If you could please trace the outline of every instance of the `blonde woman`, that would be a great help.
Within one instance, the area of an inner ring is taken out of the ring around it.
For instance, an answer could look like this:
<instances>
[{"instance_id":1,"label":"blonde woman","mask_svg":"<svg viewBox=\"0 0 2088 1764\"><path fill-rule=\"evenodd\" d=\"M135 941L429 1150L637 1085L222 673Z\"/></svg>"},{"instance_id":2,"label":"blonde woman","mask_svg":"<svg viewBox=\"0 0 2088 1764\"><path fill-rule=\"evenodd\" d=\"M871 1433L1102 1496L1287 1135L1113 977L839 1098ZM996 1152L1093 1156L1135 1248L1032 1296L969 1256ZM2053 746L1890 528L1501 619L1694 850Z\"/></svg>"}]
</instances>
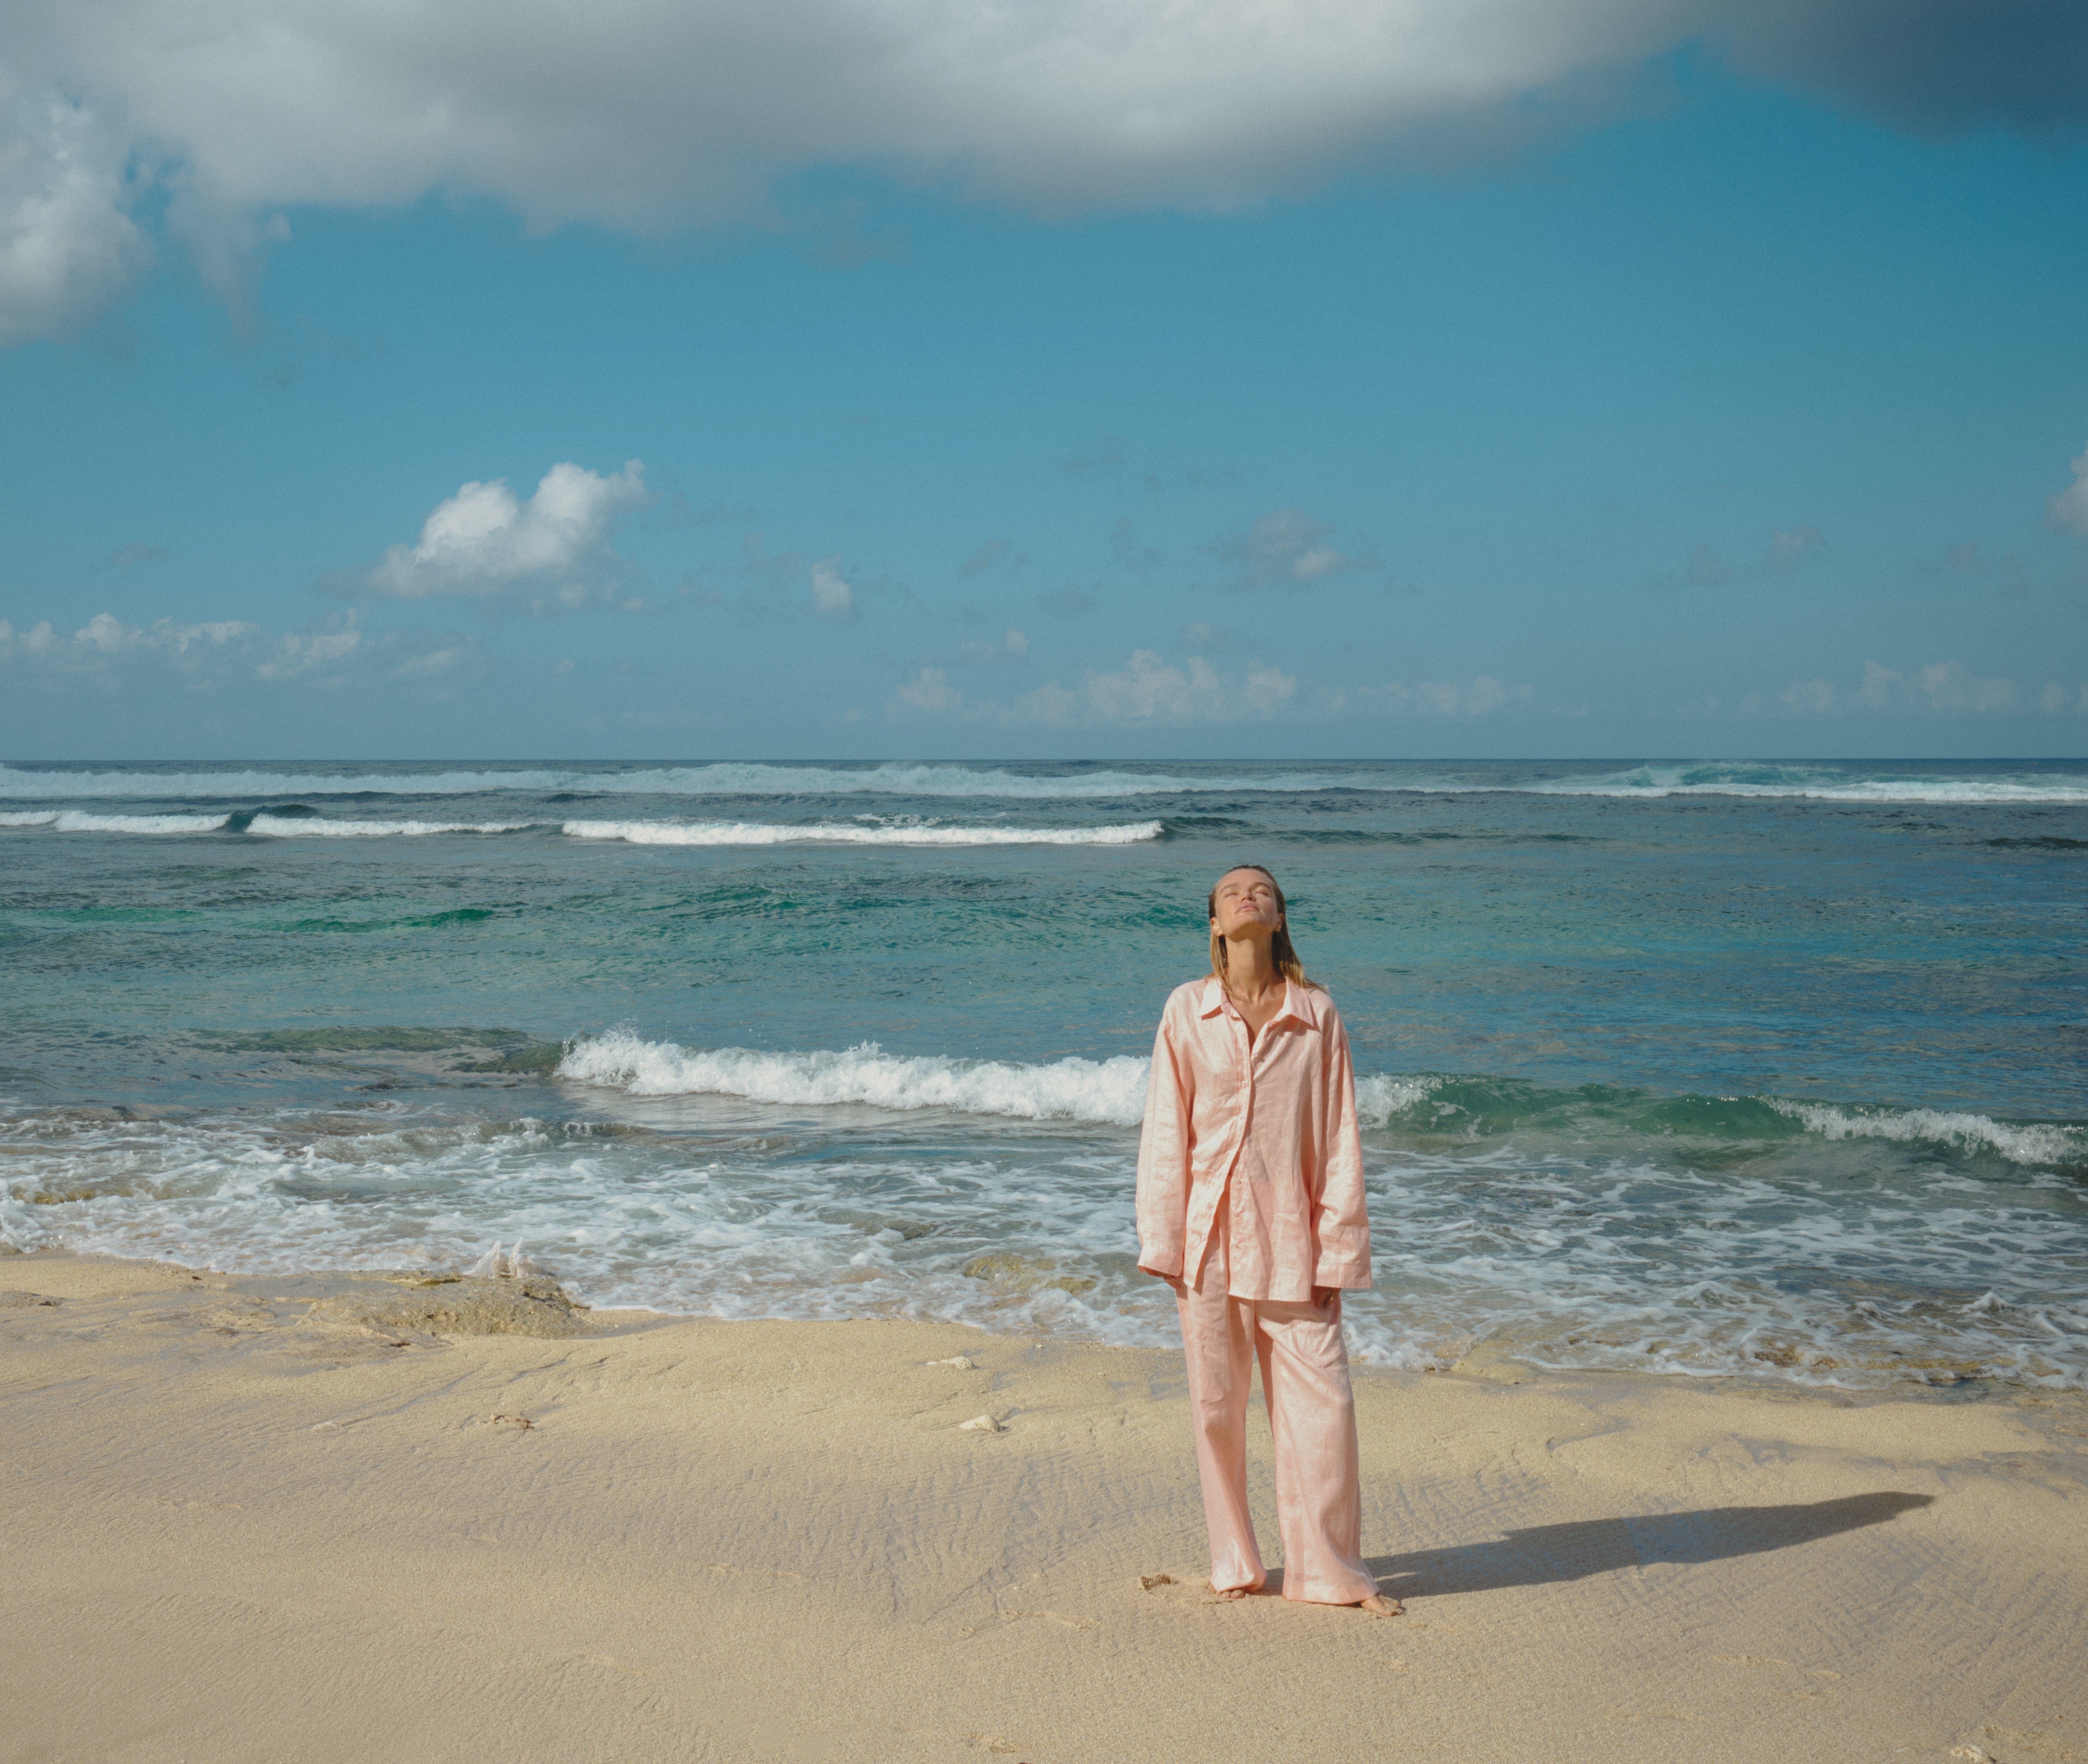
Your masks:
<instances>
[{"instance_id":1,"label":"blonde woman","mask_svg":"<svg viewBox=\"0 0 2088 1764\"><path fill-rule=\"evenodd\" d=\"M1138 1162L1136 1209L1142 1269L1166 1281L1177 1295L1212 1561L1210 1586L1222 1598L1241 1599L1266 1584L1246 1490L1246 1423L1252 1363L1258 1355L1274 1441L1277 1505L1286 1598L1397 1616L1401 1607L1380 1592L1360 1554L1360 1495L1354 1412L1341 1319L1341 1291L1369 1287L1371 1278L1352 1066L1345 1030L1330 997L1305 974L1287 932L1284 895L1269 871L1253 864L1228 870L1209 896L1211 974L1176 989L1166 1003L1157 1034Z\"/></svg>"}]
</instances>

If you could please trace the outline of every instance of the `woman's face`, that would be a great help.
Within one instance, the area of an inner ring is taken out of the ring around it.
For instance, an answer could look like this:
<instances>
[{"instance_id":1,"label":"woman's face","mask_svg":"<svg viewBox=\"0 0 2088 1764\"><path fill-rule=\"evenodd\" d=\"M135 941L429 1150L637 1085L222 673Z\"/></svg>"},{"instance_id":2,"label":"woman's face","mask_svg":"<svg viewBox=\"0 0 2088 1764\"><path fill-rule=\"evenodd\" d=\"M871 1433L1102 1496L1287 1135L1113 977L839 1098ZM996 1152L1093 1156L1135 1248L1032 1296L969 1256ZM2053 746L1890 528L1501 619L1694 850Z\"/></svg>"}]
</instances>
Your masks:
<instances>
[{"instance_id":1,"label":"woman's face","mask_svg":"<svg viewBox=\"0 0 2088 1764\"><path fill-rule=\"evenodd\" d=\"M1253 927L1261 927L1261 935L1272 935L1284 925L1284 916L1274 882L1260 870L1245 867L1230 871L1220 879L1215 892L1214 926L1218 933L1230 940L1242 934L1254 935Z\"/></svg>"}]
</instances>

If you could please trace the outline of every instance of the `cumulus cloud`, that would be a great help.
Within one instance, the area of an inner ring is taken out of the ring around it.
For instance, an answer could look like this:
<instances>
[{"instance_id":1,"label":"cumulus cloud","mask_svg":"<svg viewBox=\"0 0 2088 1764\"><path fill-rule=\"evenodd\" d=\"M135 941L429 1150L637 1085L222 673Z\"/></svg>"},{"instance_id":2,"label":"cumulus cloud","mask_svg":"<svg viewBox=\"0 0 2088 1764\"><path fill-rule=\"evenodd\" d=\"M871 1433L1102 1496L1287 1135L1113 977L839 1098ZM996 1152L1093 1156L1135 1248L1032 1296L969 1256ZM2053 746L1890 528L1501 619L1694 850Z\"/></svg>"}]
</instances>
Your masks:
<instances>
[{"instance_id":1,"label":"cumulus cloud","mask_svg":"<svg viewBox=\"0 0 2088 1764\"><path fill-rule=\"evenodd\" d=\"M1078 688L1068 689L1054 682L1017 701L1018 717L1051 724L1221 722L1267 717L1286 705L1295 694L1295 678L1258 663L1236 681L1224 680L1201 657L1190 657L1183 666L1169 663L1157 651L1136 651L1123 668L1089 672Z\"/></svg>"},{"instance_id":2,"label":"cumulus cloud","mask_svg":"<svg viewBox=\"0 0 2088 1764\"><path fill-rule=\"evenodd\" d=\"M1872 661L1865 665L1863 682L1855 695L1857 704L1868 710L1914 709L1949 713L1991 713L2013 709L2018 702L2018 691L2013 680L1978 677L1956 662L1932 664L1905 674Z\"/></svg>"},{"instance_id":3,"label":"cumulus cloud","mask_svg":"<svg viewBox=\"0 0 2088 1764\"><path fill-rule=\"evenodd\" d=\"M1479 717L1509 707L1533 702L1534 689L1527 684L1509 685L1483 674L1468 683L1423 682L1412 686L1394 681L1381 689L1381 696L1387 706L1395 711L1449 717Z\"/></svg>"},{"instance_id":4,"label":"cumulus cloud","mask_svg":"<svg viewBox=\"0 0 2088 1764\"><path fill-rule=\"evenodd\" d=\"M217 691L256 683L300 682L306 686L332 687L426 677L479 658L469 644L425 632L397 632L375 638L361 628L358 614L349 609L302 631L271 634L253 622L241 620L187 622L165 616L148 624L133 625L105 610L68 634L45 619L21 630L0 620L0 667L19 668L54 687L69 679L113 691L145 676L171 677L196 691Z\"/></svg>"},{"instance_id":5,"label":"cumulus cloud","mask_svg":"<svg viewBox=\"0 0 2088 1764\"><path fill-rule=\"evenodd\" d=\"M777 182L814 165L853 165L1037 211L1242 205L1408 149L1438 165L1602 113L1602 92L1628 92L1633 70L1687 43L1705 42L1747 69L1851 101L1902 126L1933 131L1990 123L2039 132L2088 118L2088 11L2067 0L641 0L607 11L563 0L220 0L204 11L149 0L11 0L6 59L26 109L1 160L32 262L3 296L11 335L41 335L74 326L119 289L141 257L131 211L155 189L172 198L171 224L220 280L271 235L271 219L297 205L404 205L432 191L503 202L537 229L580 220L642 230L771 218Z\"/></svg>"},{"instance_id":6,"label":"cumulus cloud","mask_svg":"<svg viewBox=\"0 0 2088 1764\"><path fill-rule=\"evenodd\" d=\"M259 662L255 668L256 675L262 679L284 679L326 670L355 655L362 648L365 639L352 613L339 628L326 631L286 634L278 640L276 653Z\"/></svg>"},{"instance_id":7,"label":"cumulus cloud","mask_svg":"<svg viewBox=\"0 0 2088 1764\"><path fill-rule=\"evenodd\" d=\"M2075 481L2051 498L2047 506L2047 519L2056 526L2088 536L2088 448L2070 463Z\"/></svg>"},{"instance_id":8,"label":"cumulus cloud","mask_svg":"<svg viewBox=\"0 0 2088 1764\"><path fill-rule=\"evenodd\" d=\"M28 658L65 672L101 672L110 662L142 655L160 657L186 673L194 673L208 660L229 649L242 649L260 635L260 627L245 621L232 620L190 623L165 617L148 626L131 626L105 610L67 636L45 619L19 632L0 622L0 659Z\"/></svg>"},{"instance_id":9,"label":"cumulus cloud","mask_svg":"<svg viewBox=\"0 0 2088 1764\"><path fill-rule=\"evenodd\" d=\"M838 555L814 563L810 572L815 607L822 615L843 620L854 616L854 591L837 570Z\"/></svg>"},{"instance_id":10,"label":"cumulus cloud","mask_svg":"<svg viewBox=\"0 0 2088 1764\"><path fill-rule=\"evenodd\" d=\"M40 337L63 338L79 332L125 289L151 256L143 235L129 213L125 167L127 144L100 124L93 113L52 92L11 93L4 64L0 64L0 347Z\"/></svg>"},{"instance_id":11,"label":"cumulus cloud","mask_svg":"<svg viewBox=\"0 0 2088 1764\"><path fill-rule=\"evenodd\" d=\"M410 600L443 595L482 597L514 591L542 604L580 606L618 571L611 542L615 517L645 501L643 463L633 459L620 472L605 477L569 462L552 466L526 504L518 500L504 480L467 482L427 516L417 544L393 546L366 580L367 589L380 595Z\"/></svg>"},{"instance_id":12,"label":"cumulus cloud","mask_svg":"<svg viewBox=\"0 0 2088 1764\"><path fill-rule=\"evenodd\" d=\"M2088 714L2088 682L2074 687L2053 682L2046 683L2040 695L2040 708L2047 713L2063 713Z\"/></svg>"},{"instance_id":13,"label":"cumulus cloud","mask_svg":"<svg viewBox=\"0 0 2088 1764\"><path fill-rule=\"evenodd\" d=\"M1805 680L1793 680L1778 696L1785 709L1797 714L1827 714L1836 709L1839 696L1833 683L1818 678Z\"/></svg>"},{"instance_id":14,"label":"cumulus cloud","mask_svg":"<svg viewBox=\"0 0 2088 1764\"><path fill-rule=\"evenodd\" d=\"M1362 560L1344 554L1329 542L1332 529L1301 509L1289 507L1263 516L1247 532L1220 540L1209 549L1238 567L1235 585L1249 590L1277 585L1302 586L1357 567Z\"/></svg>"},{"instance_id":15,"label":"cumulus cloud","mask_svg":"<svg viewBox=\"0 0 2088 1764\"><path fill-rule=\"evenodd\" d=\"M963 709L965 701L961 691L952 687L943 670L924 666L915 678L897 687L895 696L898 703L915 709L934 713L952 712Z\"/></svg>"},{"instance_id":16,"label":"cumulus cloud","mask_svg":"<svg viewBox=\"0 0 2088 1764\"><path fill-rule=\"evenodd\" d=\"M1011 627L1005 631L1003 639L997 643L984 640L970 640L964 644L959 653L962 661L973 665L992 665L1019 662L1027 656L1031 644L1026 633Z\"/></svg>"}]
</instances>

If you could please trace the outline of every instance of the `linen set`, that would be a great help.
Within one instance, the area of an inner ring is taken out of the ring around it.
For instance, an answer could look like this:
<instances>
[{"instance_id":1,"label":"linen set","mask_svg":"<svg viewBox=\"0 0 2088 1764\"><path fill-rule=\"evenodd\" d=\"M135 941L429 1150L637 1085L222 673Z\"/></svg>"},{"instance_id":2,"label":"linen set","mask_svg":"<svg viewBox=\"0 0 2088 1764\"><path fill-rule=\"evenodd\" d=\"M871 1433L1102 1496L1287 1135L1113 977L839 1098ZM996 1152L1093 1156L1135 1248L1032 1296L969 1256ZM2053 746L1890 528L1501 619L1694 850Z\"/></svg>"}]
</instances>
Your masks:
<instances>
[{"instance_id":1,"label":"linen set","mask_svg":"<svg viewBox=\"0 0 2088 1764\"><path fill-rule=\"evenodd\" d=\"M1325 1310L1311 1304L1313 1287L1361 1289L1372 1283L1350 1050L1338 1013L1326 993L1286 980L1283 1006L1254 1037L1216 976L1177 987L1164 1009L1156 1040L1138 1162L1136 1205L1142 1269L1184 1280L1178 1303L1216 1591L1259 1589L1266 1581L1246 1496L1246 1421L1253 1362L1258 1357L1271 1420L1285 1597L1329 1603L1355 1603L1378 1590L1360 1555L1360 1490L1354 1406L1337 1294Z\"/></svg>"}]
</instances>

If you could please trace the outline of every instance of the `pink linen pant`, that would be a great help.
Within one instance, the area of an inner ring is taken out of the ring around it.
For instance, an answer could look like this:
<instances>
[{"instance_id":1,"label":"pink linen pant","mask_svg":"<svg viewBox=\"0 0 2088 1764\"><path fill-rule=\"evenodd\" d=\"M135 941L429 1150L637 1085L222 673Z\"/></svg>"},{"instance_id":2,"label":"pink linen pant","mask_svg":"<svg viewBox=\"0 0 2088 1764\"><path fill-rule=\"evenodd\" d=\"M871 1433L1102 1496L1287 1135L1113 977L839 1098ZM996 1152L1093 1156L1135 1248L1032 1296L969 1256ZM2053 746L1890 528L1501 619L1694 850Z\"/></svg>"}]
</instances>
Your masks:
<instances>
[{"instance_id":1,"label":"pink linen pant","mask_svg":"<svg viewBox=\"0 0 2088 1764\"><path fill-rule=\"evenodd\" d=\"M1379 1590L1360 1557L1361 1501L1354 1409L1337 1299L1325 1312L1310 1305L1234 1298L1227 1291L1228 1206L1224 1203L1197 1282L1178 1299L1215 1591L1260 1588L1266 1582L1247 1495L1247 1419L1253 1361L1258 1356L1273 1439L1278 1532L1285 1558L1281 1591L1287 1599L1333 1604L1354 1604Z\"/></svg>"}]
</instances>

